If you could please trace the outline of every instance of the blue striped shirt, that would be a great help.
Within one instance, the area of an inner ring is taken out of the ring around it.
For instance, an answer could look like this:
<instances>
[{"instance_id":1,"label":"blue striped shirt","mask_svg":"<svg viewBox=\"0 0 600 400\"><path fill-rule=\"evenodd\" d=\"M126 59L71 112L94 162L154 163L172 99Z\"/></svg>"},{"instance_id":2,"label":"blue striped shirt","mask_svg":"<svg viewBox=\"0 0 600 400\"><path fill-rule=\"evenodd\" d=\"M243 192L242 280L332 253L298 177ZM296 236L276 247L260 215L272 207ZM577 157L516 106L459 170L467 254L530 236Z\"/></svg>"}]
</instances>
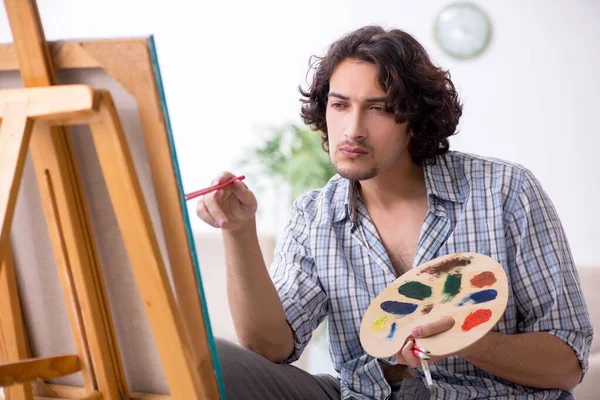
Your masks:
<instances>
[{"instance_id":1,"label":"blue striped shirt","mask_svg":"<svg viewBox=\"0 0 600 400\"><path fill-rule=\"evenodd\" d=\"M490 256L502 265L509 279L509 296L506 311L493 330L503 333L547 332L567 343L575 352L585 373L593 333L569 246L559 218L550 200L533 174L522 166L499 160L457 152L450 152L438 157L435 164L423 167L428 198L428 210L415 255L413 268L441 255L462 252L475 252ZM392 391L382 374L381 363L395 363L394 359L378 360L366 354L360 344L359 335L361 319L371 302L384 289L396 279L397 275L354 184L336 174L324 188L312 191L298 198L293 205L294 215L277 247L270 273L295 336L295 351L284 363L298 359L318 325L328 316L328 335L331 357L341 383L342 399L387 399ZM496 377L457 356L452 356L431 366L433 378L438 388L437 398L452 399L496 398L543 399L572 398L570 393L559 390L543 390L526 387ZM414 369L418 375L422 376L421 369Z\"/></svg>"}]
</instances>

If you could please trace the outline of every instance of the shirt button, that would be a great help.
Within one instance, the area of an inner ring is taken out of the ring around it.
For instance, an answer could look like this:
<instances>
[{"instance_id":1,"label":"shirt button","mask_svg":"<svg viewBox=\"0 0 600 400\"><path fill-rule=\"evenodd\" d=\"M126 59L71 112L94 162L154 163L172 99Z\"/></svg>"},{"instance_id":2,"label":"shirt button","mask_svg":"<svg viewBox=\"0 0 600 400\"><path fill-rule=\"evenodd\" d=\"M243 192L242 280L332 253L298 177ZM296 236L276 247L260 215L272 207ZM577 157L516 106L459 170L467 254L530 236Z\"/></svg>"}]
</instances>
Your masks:
<instances>
[{"instance_id":1,"label":"shirt button","mask_svg":"<svg viewBox=\"0 0 600 400\"><path fill-rule=\"evenodd\" d=\"M349 395L349 391L345 389L342 391L342 395L344 396L348 396Z\"/></svg>"}]
</instances>

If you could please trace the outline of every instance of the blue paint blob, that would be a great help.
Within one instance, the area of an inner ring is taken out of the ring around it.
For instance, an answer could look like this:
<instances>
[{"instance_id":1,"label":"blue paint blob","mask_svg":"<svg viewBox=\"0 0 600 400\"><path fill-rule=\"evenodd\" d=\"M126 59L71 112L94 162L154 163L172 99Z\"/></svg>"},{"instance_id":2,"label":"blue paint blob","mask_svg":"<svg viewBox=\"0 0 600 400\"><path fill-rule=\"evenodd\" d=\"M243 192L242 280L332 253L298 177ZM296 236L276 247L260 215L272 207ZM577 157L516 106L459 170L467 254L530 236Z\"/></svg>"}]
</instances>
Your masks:
<instances>
[{"instance_id":1,"label":"blue paint blob","mask_svg":"<svg viewBox=\"0 0 600 400\"><path fill-rule=\"evenodd\" d=\"M487 302L493 300L497 297L498 292L493 289L488 289L473 293L463 299L457 306L463 306L464 304L472 302L474 304L478 304Z\"/></svg>"},{"instance_id":2,"label":"blue paint blob","mask_svg":"<svg viewBox=\"0 0 600 400\"><path fill-rule=\"evenodd\" d=\"M386 301L380 304L380 308L384 311L401 317L413 313L418 307L418 305L413 303L409 303L394 301Z\"/></svg>"},{"instance_id":3,"label":"blue paint blob","mask_svg":"<svg viewBox=\"0 0 600 400\"><path fill-rule=\"evenodd\" d=\"M395 333L396 329L396 324L394 321L391 326L389 335L387 337L388 339L392 339Z\"/></svg>"}]
</instances>

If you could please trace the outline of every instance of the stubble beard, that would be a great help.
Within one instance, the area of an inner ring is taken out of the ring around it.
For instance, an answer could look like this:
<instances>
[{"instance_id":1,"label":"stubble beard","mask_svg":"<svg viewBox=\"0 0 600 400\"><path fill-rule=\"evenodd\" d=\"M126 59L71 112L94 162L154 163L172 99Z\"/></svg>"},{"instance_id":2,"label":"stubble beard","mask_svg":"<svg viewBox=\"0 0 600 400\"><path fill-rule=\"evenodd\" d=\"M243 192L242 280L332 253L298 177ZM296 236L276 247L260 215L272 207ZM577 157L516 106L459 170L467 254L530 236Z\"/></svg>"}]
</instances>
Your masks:
<instances>
[{"instance_id":1,"label":"stubble beard","mask_svg":"<svg viewBox=\"0 0 600 400\"><path fill-rule=\"evenodd\" d=\"M340 167L337 162L333 162L333 166L337 173L344 178L354 181L361 181L371 179L377 176L379 172L378 164L376 164L371 167L367 169L344 169ZM356 164L356 160L348 159L351 164Z\"/></svg>"}]
</instances>

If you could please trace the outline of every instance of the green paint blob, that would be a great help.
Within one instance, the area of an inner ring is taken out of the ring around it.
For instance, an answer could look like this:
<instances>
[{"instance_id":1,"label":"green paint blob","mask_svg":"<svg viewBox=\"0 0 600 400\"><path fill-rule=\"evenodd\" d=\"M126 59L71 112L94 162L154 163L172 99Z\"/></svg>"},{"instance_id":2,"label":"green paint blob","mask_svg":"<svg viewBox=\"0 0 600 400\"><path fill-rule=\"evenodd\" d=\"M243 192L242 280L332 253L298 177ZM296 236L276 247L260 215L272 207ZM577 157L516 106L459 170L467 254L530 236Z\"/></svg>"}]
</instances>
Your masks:
<instances>
[{"instance_id":1,"label":"green paint blob","mask_svg":"<svg viewBox=\"0 0 600 400\"><path fill-rule=\"evenodd\" d=\"M443 290L443 296L441 302L443 303L447 303L454 299L454 297L461 291L461 286L462 274L449 274L446 279Z\"/></svg>"},{"instance_id":2,"label":"green paint blob","mask_svg":"<svg viewBox=\"0 0 600 400\"><path fill-rule=\"evenodd\" d=\"M398 290L399 293L409 298L420 300L423 300L432 296L432 288L429 286L416 281L409 281L400 286Z\"/></svg>"}]
</instances>

